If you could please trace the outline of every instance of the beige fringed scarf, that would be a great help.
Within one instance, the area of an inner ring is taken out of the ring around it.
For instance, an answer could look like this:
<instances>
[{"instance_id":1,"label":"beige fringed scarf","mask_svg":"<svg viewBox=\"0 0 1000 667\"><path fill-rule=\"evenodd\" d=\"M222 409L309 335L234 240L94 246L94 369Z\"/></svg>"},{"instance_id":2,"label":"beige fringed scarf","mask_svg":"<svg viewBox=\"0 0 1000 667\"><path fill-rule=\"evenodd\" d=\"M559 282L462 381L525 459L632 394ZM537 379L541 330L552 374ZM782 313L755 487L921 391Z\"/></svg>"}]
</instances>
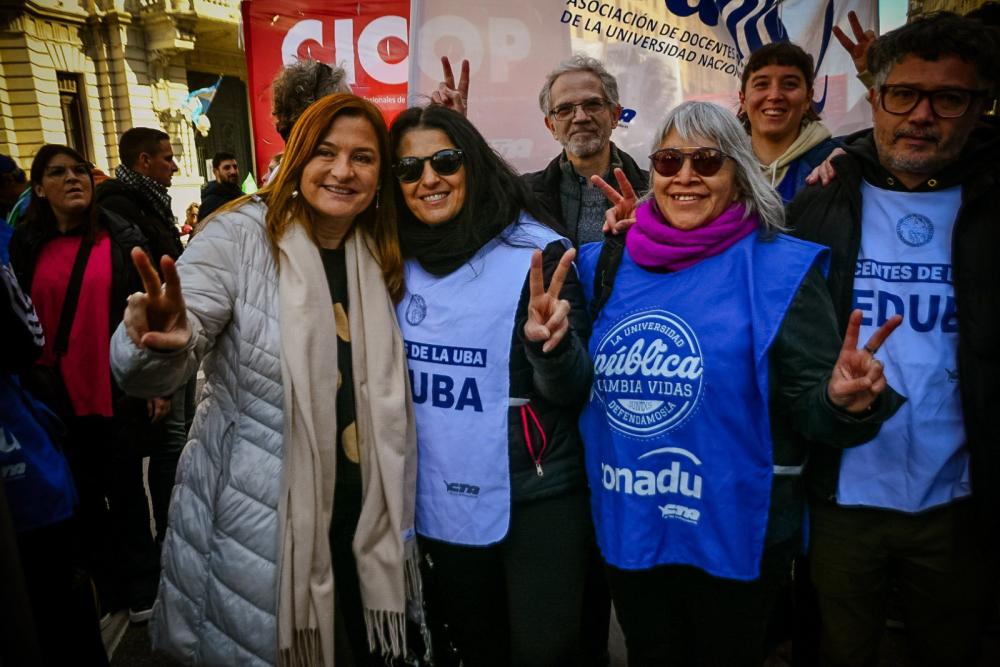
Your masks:
<instances>
[{"instance_id":1,"label":"beige fringed scarf","mask_svg":"<svg viewBox=\"0 0 1000 667\"><path fill-rule=\"evenodd\" d=\"M279 319L285 421L282 489L279 507L280 542L278 616L279 666L333 666L334 592L328 533L334 493L337 429L334 405L337 384L336 327L326 277L319 252L302 225L293 225L279 242ZM405 652L405 612L407 598L416 599L419 591L416 548L413 532L416 467L415 427L402 339L380 268L359 231L347 237L345 252L348 278L349 316L363 500L353 548L357 564L370 648L400 656Z\"/></svg>"}]
</instances>

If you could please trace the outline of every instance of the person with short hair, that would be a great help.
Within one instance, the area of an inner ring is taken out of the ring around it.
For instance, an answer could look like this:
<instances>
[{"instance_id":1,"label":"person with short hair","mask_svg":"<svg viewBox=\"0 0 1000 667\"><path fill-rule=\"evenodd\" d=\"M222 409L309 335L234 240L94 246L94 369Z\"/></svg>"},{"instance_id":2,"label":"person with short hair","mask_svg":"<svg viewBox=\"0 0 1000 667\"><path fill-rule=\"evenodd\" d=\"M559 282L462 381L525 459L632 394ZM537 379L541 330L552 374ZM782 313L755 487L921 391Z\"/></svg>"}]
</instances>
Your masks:
<instances>
[{"instance_id":1,"label":"person with short hair","mask_svg":"<svg viewBox=\"0 0 1000 667\"><path fill-rule=\"evenodd\" d=\"M997 39L984 24L946 12L920 17L876 39L867 52L867 68L875 80L868 94L875 126L844 143L846 154L833 159L837 177L826 187L805 188L789 207L789 220L799 237L831 247L832 261L827 283L842 331L852 310L863 309L862 332L872 331L889 317L903 316L903 325L883 348L871 351L884 365L887 380L909 399L875 437L848 451L815 446L805 475L811 498L811 573L818 592L823 625L820 652L824 665L869 665L876 660L893 581L899 586L911 660L918 665L974 665L996 578L1000 535L1000 462L995 411L1000 402L1000 362L995 351L1000 325L1000 284L995 267L1000 238L997 152L1000 142L996 128L979 125L980 114L997 89Z\"/></svg>"},{"instance_id":2,"label":"person with short hair","mask_svg":"<svg viewBox=\"0 0 1000 667\"><path fill-rule=\"evenodd\" d=\"M617 81L599 60L580 54L576 54L547 74L538 97L545 124L555 140L563 146L563 151L541 171L524 174L523 177L547 213L563 225L576 246L601 240L607 205L604 193L590 182L593 175L614 183L614 170L621 170L622 176L639 195L648 188L649 173L639 167L635 160L611 141L611 134L621 114Z\"/></svg>"},{"instance_id":3,"label":"person with short hair","mask_svg":"<svg viewBox=\"0 0 1000 667\"><path fill-rule=\"evenodd\" d=\"M142 232L148 241L150 253L157 261L165 255L176 261L184 249L173 212L169 189L174 174L178 171L169 134L156 128L134 127L122 134L119 141L119 155L121 162L115 170L115 178L107 179L95 188L97 205L133 222ZM148 433L142 435L143 439L150 440L148 478L157 543L161 544L166 531L167 511L181 451L185 443L188 413L193 411L196 379L192 377L187 385L174 395L155 398L158 411L166 414Z\"/></svg>"},{"instance_id":4,"label":"person with short hair","mask_svg":"<svg viewBox=\"0 0 1000 667\"><path fill-rule=\"evenodd\" d=\"M96 201L101 207L112 211L136 224L149 241L153 257L169 256L175 260L183 250L171 205L171 197L168 191L174 174L178 171L169 135L158 128L136 127L124 132L119 141L119 155L121 162L115 170L115 178L108 179L99 185L96 192Z\"/></svg>"},{"instance_id":5,"label":"person with short hair","mask_svg":"<svg viewBox=\"0 0 1000 667\"><path fill-rule=\"evenodd\" d=\"M222 151L215 154L212 159L212 167L214 179L203 187L201 193L201 203L197 213L198 221L203 220L224 204L243 195L239 179L239 169L236 157L233 153Z\"/></svg>"},{"instance_id":6,"label":"person with short hair","mask_svg":"<svg viewBox=\"0 0 1000 667\"><path fill-rule=\"evenodd\" d=\"M805 184L805 179L839 144L821 121L813 103L815 73L812 56L792 42L775 42L763 46L753 52L745 64L741 77L739 118L751 136L751 143L767 179L787 204Z\"/></svg>"}]
</instances>

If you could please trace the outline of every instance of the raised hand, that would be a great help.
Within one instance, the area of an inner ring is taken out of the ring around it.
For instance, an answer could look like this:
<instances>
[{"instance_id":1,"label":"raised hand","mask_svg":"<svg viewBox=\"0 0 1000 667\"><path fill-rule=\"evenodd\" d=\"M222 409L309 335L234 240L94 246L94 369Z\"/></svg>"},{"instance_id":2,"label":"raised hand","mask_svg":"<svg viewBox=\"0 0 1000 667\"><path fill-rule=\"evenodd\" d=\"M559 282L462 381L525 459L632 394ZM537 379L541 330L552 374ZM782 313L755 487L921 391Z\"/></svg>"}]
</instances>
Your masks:
<instances>
[{"instance_id":1,"label":"raised hand","mask_svg":"<svg viewBox=\"0 0 1000 667\"><path fill-rule=\"evenodd\" d=\"M634 212L637 205L637 195L621 168L615 168L613 172L621 192L616 190L599 176L594 174L591 178L591 182L602 191L611 203L612 207L606 211L604 224L601 232L610 232L615 235L627 231L635 222Z\"/></svg>"},{"instance_id":2,"label":"raised hand","mask_svg":"<svg viewBox=\"0 0 1000 667\"><path fill-rule=\"evenodd\" d=\"M858 413L868 409L877 397L887 386L881 362L875 358L875 354L888 337L902 323L902 315L895 315L887 320L871 337L861 349L857 348L862 315L861 310L854 310L851 314L842 348L829 382L827 391L830 401L835 405L852 413Z\"/></svg>"},{"instance_id":3,"label":"raised hand","mask_svg":"<svg viewBox=\"0 0 1000 667\"><path fill-rule=\"evenodd\" d=\"M534 342L544 342L542 350L546 354L558 345L569 330L570 303L558 297L577 251L571 248L564 253L553 275L547 291L545 290L542 263L542 251L536 250L532 257L529 277L530 299L528 309L528 317L524 326L524 333L526 340Z\"/></svg>"},{"instance_id":4,"label":"raised hand","mask_svg":"<svg viewBox=\"0 0 1000 667\"><path fill-rule=\"evenodd\" d=\"M179 277L173 260L165 255L160 261L165 281L163 286L145 251L134 247L130 256L142 280L145 292L137 292L129 296L123 321L130 339L139 347L166 351L179 349L186 346L191 336L191 331L186 319L186 311Z\"/></svg>"},{"instance_id":5,"label":"raised hand","mask_svg":"<svg viewBox=\"0 0 1000 667\"><path fill-rule=\"evenodd\" d=\"M878 36L873 30L864 30L857 15L853 10L847 14L854 37L854 41L838 26L832 27L832 32L843 47L851 57L859 74L867 70L867 63L866 58L868 49Z\"/></svg>"},{"instance_id":6,"label":"raised hand","mask_svg":"<svg viewBox=\"0 0 1000 667\"><path fill-rule=\"evenodd\" d=\"M833 159L840 155L847 154L842 148L835 148L822 163L815 167L805 179L806 183L810 185L821 183L824 188L831 183L836 177L836 173L832 163Z\"/></svg>"},{"instance_id":7,"label":"raised hand","mask_svg":"<svg viewBox=\"0 0 1000 667\"><path fill-rule=\"evenodd\" d=\"M444 55L441 59L444 80L439 83L438 90L434 91L431 96L432 103L449 108L467 116L468 107L469 75L470 66L468 60L462 60L460 77L457 87L449 58Z\"/></svg>"}]
</instances>

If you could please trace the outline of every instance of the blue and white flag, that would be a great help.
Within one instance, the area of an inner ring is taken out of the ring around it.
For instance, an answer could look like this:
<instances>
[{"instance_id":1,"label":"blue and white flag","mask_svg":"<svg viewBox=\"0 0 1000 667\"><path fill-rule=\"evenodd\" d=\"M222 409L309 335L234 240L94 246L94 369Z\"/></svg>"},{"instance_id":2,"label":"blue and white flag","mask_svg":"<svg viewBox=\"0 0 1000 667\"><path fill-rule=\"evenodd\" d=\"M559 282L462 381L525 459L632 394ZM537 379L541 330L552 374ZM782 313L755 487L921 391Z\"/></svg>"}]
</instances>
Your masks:
<instances>
[{"instance_id":1,"label":"blue and white flag","mask_svg":"<svg viewBox=\"0 0 1000 667\"><path fill-rule=\"evenodd\" d=\"M183 108L188 114L192 123L199 131L203 136L207 134L210 125L207 121L207 112L217 92L223 78L221 74L218 79L213 85L192 91L188 95L185 100Z\"/></svg>"}]
</instances>

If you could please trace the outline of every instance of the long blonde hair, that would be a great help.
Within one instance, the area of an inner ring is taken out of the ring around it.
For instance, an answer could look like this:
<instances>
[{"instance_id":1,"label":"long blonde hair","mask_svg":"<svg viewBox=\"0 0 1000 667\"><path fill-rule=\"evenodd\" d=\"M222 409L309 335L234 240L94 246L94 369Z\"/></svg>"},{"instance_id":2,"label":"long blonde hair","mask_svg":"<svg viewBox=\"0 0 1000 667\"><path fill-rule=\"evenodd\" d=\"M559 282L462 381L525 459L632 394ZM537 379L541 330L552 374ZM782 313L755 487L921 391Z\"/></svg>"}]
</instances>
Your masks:
<instances>
[{"instance_id":1,"label":"long blonde hair","mask_svg":"<svg viewBox=\"0 0 1000 667\"><path fill-rule=\"evenodd\" d=\"M270 182L256 194L267 204L266 229L276 260L278 243L291 224L304 224L314 242L318 242L309 208L303 197L297 193L304 168L338 116L344 115L355 116L367 119L373 128L378 140L379 166L379 184L386 184L387 196L375 199L355 220L355 232L362 232L362 239L369 247L381 267L385 283L392 298L397 302L403 297L403 260L399 242L395 201L392 192L391 156L388 131L380 111L374 104L351 94L338 93L326 96L309 106L296 123L289 137L280 166Z\"/></svg>"}]
</instances>

